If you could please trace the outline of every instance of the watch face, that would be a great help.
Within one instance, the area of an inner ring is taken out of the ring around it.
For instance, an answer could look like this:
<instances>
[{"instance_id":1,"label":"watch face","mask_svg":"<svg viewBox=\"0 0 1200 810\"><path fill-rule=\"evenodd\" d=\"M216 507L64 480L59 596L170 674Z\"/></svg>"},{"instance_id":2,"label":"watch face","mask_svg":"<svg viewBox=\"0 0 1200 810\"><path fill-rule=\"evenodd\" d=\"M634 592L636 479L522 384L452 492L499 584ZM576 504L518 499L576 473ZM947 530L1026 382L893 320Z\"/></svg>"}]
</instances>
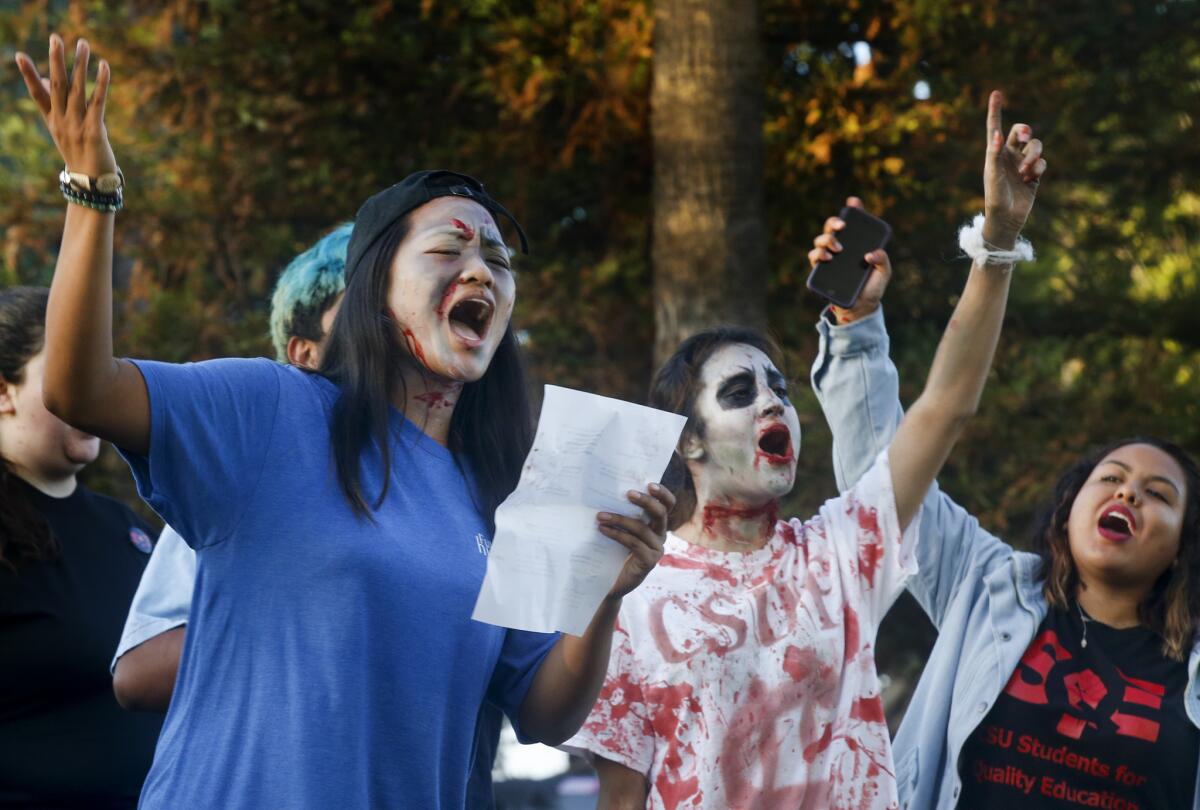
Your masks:
<instances>
[{"instance_id":1,"label":"watch face","mask_svg":"<svg viewBox=\"0 0 1200 810\"><path fill-rule=\"evenodd\" d=\"M117 192L121 187L121 177L114 173L100 176L96 181L96 188L98 192L105 194L112 194Z\"/></svg>"}]
</instances>

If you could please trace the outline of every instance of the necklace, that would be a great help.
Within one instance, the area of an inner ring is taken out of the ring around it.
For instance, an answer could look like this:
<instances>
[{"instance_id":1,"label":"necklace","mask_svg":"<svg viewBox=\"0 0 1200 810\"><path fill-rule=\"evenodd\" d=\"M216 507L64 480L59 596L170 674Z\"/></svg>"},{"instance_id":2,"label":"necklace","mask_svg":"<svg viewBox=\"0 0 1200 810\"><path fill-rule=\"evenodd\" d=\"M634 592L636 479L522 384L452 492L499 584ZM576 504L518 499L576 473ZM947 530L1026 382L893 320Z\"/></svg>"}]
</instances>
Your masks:
<instances>
[{"instance_id":1,"label":"necklace","mask_svg":"<svg viewBox=\"0 0 1200 810\"><path fill-rule=\"evenodd\" d=\"M1079 602L1077 600L1076 605L1081 621L1083 633L1081 643L1081 648L1086 648L1088 645L1086 636L1087 636L1088 623L1092 620L1085 615Z\"/></svg>"}]
</instances>

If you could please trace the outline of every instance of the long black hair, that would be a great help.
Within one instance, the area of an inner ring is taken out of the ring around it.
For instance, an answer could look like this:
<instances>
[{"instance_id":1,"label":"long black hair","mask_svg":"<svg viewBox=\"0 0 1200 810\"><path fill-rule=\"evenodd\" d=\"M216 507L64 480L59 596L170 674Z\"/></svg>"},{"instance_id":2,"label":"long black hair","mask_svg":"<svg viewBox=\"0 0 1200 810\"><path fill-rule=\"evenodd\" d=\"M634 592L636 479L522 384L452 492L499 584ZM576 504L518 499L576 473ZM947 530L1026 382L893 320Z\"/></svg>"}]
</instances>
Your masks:
<instances>
[{"instance_id":1,"label":"long black hair","mask_svg":"<svg viewBox=\"0 0 1200 810\"><path fill-rule=\"evenodd\" d=\"M51 559L56 555L57 545L47 522L29 501L26 487L4 458L0 455L0 563L10 569L23 562ZM49 292L47 288L18 286L0 291L0 378L9 385L19 385L24 382L26 366L29 360L41 350L44 344L44 326Z\"/></svg>"},{"instance_id":2,"label":"long black hair","mask_svg":"<svg viewBox=\"0 0 1200 810\"><path fill-rule=\"evenodd\" d=\"M334 459L340 487L356 514L368 519L384 500L388 491L391 460L388 421L394 391L405 384L399 372L404 352L397 339L398 326L386 313L392 260L410 229L410 215L404 216L383 232L374 261L349 275L343 301L328 338L319 372L339 386L340 394L333 410L331 429ZM464 384L451 420L448 445L456 460L473 474L480 512L493 530L495 508L515 489L533 434L525 371L517 342L510 323L487 370L478 381ZM372 497L363 491L361 476L362 455L374 444L380 454L384 471L380 491Z\"/></svg>"},{"instance_id":3,"label":"long black hair","mask_svg":"<svg viewBox=\"0 0 1200 810\"><path fill-rule=\"evenodd\" d=\"M726 345L743 344L760 350L778 366L781 353L777 345L765 334L752 328L736 326L719 326L704 330L684 340L672 355L656 372L650 387L649 404L653 407L682 415L688 419L679 442L681 446L688 437L704 439L705 425L696 413L696 401L701 389L702 369L707 360L719 349ZM676 529L690 518L696 507L696 494L691 474L678 450L673 454L662 482L676 496L676 503L669 517L669 528Z\"/></svg>"},{"instance_id":4,"label":"long black hair","mask_svg":"<svg viewBox=\"0 0 1200 810\"><path fill-rule=\"evenodd\" d=\"M1175 563L1160 575L1147 598L1138 606L1139 622L1163 638L1163 655L1184 662L1191 649L1200 618L1200 470L1189 454L1178 445L1153 437L1135 437L1112 443L1089 454L1072 465L1056 482L1052 502L1045 507L1035 522L1033 532L1033 547L1042 559L1043 592L1048 603L1059 608L1068 608L1075 599L1080 583L1079 574L1070 550L1067 526L1072 506L1077 496L1097 465L1112 452L1122 447L1139 444L1155 447L1170 456L1179 464L1185 475L1185 512L1179 540L1179 550Z\"/></svg>"}]
</instances>

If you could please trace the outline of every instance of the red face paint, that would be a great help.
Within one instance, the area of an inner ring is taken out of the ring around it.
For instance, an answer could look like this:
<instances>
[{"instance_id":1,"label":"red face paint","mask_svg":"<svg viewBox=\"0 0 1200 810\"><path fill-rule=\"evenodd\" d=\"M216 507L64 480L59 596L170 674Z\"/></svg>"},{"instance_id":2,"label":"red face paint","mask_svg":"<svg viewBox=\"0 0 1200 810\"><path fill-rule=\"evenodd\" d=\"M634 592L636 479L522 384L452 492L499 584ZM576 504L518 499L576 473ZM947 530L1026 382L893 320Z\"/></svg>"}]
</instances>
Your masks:
<instances>
[{"instance_id":1,"label":"red face paint","mask_svg":"<svg viewBox=\"0 0 1200 810\"><path fill-rule=\"evenodd\" d=\"M409 350L412 355L424 366L428 369L428 364L422 348L418 340L410 328L403 328L402 332Z\"/></svg>"},{"instance_id":2,"label":"red face paint","mask_svg":"<svg viewBox=\"0 0 1200 810\"><path fill-rule=\"evenodd\" d=\"M468 241L474 240L475 236L475 229L461 220L456 218L451 220L451 224L455 229L459 230Z\"/></svg>"},{"instance_id":3,"label":"red face paint","mask_svg":"<svg viewBox=\"0 0 1200 810\"><path fill-rule=\"evenodd\" d=\"M775 466L788 464L793 461L794 457L789 429L783 423L776 423L767 427L759 436L755 454L754 467L758 470L762 462ZM783 452L772 452L772 450L764 449L764 445L778 451L780 447L785 448Z\"/></svg>"},{"instance_id":4,"label":"red face paint","mask_svg":"<svg viewBox=\"0 0 1200 810\"><path fill-rule=\"evenodd\" d=\"M437 315L442 318L446 316L452 297L460 283L457 279L448 285L436 310Z\"/></svg>"}]
</instances>

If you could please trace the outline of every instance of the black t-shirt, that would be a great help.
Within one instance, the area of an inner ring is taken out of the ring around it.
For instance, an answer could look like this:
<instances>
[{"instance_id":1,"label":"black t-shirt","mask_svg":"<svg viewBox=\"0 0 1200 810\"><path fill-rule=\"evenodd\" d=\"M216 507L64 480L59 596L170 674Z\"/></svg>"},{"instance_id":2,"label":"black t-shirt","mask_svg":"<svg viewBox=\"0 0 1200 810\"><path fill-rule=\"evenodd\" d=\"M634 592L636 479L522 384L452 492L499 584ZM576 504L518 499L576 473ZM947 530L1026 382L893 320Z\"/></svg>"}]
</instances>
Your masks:
<instances>
[{"instance_id":1,"label":"black t-shirt","mask_svg":"<svg viewBox=\"0 0 1200 810\"><path fill-rule=\"evenodd\" d=\"M1084 621L1075 604L1068 610L1051 609L989 714L968 739L959 761L964 790L958 807L974 810L1064 810L1091 807L1112 810L1150 810L1192 807L1200 745L1200 733L1187 717L1183 698L1188 678L1186 664L1163 657L1160 637L1141 627L1117 630L1088 618L1084 645Z\"/></svg>"},{"instance_id":2,"label":"black t-shirt","mask_svg":"<svg viewBox=\"0 0 1200 810\"><path fill-rule=\"evenodd\" d=\"M151 549L149 528L124 505L79 487L68 498L51 498L21 482L34 507L47 519L60 547L55 560L21 564L14 570L0 565L0 807L43 808L133 808L151 762L163 715L123 711L114 698L109 667L133 596Z\"/></svg>"}]
</instances>

